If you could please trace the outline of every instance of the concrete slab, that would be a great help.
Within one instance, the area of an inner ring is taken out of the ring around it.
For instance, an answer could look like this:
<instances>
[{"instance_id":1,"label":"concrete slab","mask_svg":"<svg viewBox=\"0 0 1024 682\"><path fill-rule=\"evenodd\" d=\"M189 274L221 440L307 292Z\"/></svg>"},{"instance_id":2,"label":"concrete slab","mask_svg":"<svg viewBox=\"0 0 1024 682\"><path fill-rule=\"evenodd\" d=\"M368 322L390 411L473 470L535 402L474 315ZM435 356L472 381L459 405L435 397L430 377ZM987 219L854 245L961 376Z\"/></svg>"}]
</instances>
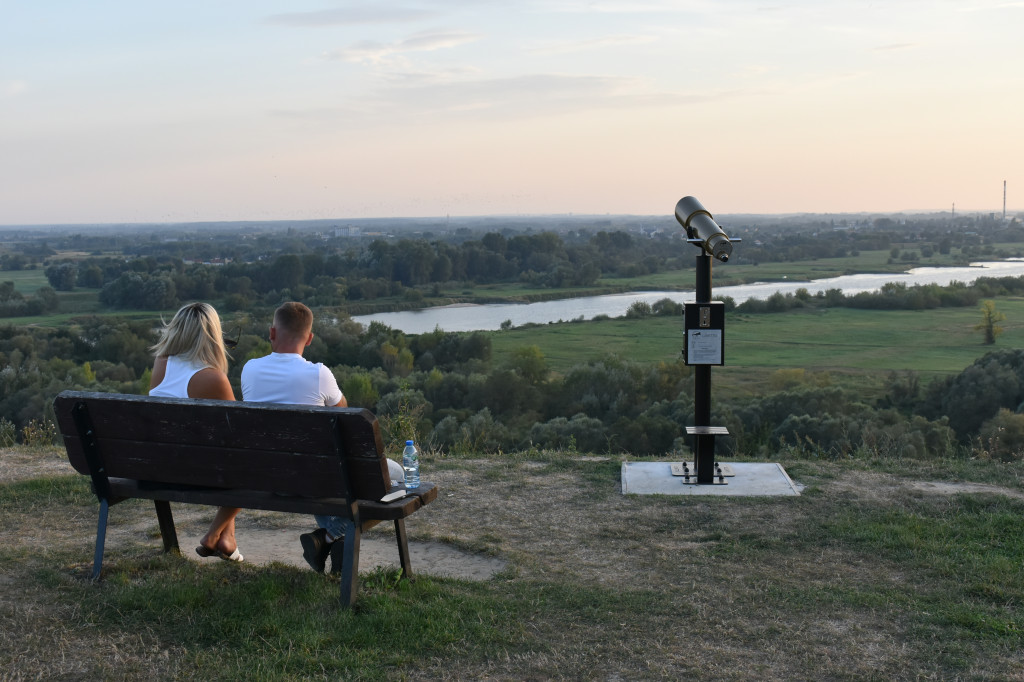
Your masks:
<instances>
[{"instance_id":1,"label":"concrete slab","mask_svg":"<svg viewBox=\"0 0 1024 682\"><path fill-rule=\"evenodd\" d=\"M793 482L779 463L729 462L733 475L725 480L727 484L695 484L693 476L687 484L682 476L672 476L672 467L675 462L623 462L621 472L622 494L652 494L706 496L798 496L803 487Z\"/></svg>"}]
</instances>

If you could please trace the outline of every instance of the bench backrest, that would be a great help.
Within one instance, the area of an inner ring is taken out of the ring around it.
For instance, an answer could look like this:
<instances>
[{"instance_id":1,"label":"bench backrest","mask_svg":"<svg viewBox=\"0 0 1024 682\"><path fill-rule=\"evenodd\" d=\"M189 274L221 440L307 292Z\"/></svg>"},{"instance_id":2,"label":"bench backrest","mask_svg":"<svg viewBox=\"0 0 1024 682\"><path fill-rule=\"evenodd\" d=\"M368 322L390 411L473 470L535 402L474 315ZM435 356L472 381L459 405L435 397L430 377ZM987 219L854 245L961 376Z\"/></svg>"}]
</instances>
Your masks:
<instances>
[{"instance_id":1,"label":"bench backrest","mask_svg":"<svg viewBox=\"0 0 1024 682\"><path fill-rule=\"evenodd\" d=\"M373 414L365 409L301 406L209 400L175 399L119 394L64 391L54 401L56 417L72 466L80 473L91 475L89 445L83 441L80 423L91 425L91 438L106 476L164 483L265 491L302 496L378 500L389 490L389 477L378 424Z\"/></svg>"}]
</instances>

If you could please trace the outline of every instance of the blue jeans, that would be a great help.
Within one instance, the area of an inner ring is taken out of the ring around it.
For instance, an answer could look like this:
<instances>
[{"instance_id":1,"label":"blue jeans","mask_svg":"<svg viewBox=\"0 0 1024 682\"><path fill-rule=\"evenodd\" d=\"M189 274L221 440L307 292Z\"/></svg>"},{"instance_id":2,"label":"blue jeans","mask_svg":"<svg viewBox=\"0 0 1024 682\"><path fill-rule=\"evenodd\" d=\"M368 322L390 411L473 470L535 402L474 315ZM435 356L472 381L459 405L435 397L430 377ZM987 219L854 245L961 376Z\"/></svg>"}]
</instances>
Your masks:
<instances>
[{"instance_id":1,"label":"blue jeans","mask_svg":"<svg viewBox=\"0 0 1024 682\"><path fill-rule=\"evenodd\" d=\"M335 516L315 515L314 517L318 527L325 529L329 535L335 539L343 538L344 532L344 520L340 517ZM387 461L389 474L392 486L404 483L405 479L404 470L401 465L389 459Z\"/></svg>"}]
</instances>

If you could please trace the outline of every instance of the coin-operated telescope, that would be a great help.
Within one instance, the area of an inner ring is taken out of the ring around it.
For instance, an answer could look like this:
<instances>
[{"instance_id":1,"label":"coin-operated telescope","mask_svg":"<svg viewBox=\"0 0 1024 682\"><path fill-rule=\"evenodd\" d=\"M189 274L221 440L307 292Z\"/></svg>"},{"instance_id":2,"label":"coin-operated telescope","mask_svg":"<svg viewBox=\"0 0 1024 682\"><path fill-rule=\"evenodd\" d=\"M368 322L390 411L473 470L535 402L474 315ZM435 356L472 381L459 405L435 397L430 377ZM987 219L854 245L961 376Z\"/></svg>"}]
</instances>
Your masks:
<instances>
[{"instance_id":1,"label":"coin-operated telescope","mask_svg":"<svg viewBox=\"0 0 1024 682\"><path fill-rule=\"evenodd\" d=\"M686 229L689 242L698 245L709 255L723 262L728 261L733 249L730 239L715 221L712 216L697 199L691 196L686 196L679 200L675 208L675 216L678 222Z\"/></svg>"},{"instance_id":2,"label":"coin-operated telescope","mask_svg":"<svg viewBox=\"0 0 1024 682\"><path fill-rule=\"evenodd\" d=\"M724 365L724 302L712 301L712 258L726 263L732 255L734 239L730 239L698 200L690 195L679 200L675 208L675 217L687 232L688 242L701 248L701 252L696 258L696 278L695 303L685 303L684 315L686 342L684 356L686 363L694 367L694 426L686 426L686 434L694 437L694 466L697 484L713 484L717 476L719 484L726 484L722 470L715 460L715 437L729 435L726 427L711 426L711 365ZM681 468L686 483L690 483L692 477L686 463Z\"/></svg>"}]
</instances>

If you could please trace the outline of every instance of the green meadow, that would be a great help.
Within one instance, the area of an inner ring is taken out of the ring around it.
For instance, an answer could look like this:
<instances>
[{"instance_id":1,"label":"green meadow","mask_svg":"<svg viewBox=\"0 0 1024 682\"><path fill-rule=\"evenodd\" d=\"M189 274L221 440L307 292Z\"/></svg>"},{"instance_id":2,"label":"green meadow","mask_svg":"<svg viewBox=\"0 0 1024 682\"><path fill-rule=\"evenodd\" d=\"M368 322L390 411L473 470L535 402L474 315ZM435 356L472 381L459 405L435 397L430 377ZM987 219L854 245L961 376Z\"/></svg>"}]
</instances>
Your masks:
<instances>
[{"instance_id":1,"label":"green meadow","mask_svg":"<svg viewBox=\"0 0 1024 682\"><path fill-rule=\"evenodd\" d=\"M914 371L926 377L959 372L986 353L994 349L1024 347L1024 299L1000 298L995 304L1007 317L995 346L984 345L982 334L973 328L982 318L976 307L904 311L884 311L843 308L798 309L780 313L753 314L727 313L725 327L725 365L714 368L715 386L732 391L756 385L776 371L799 368L811 373L829 373L835 380L844 377L853 384L872 386L891 372ZM498 363L518 347L538 345L553 372L565 373L577 364L612 354L641 363L672 362L682 359L683 325L681 317L650 317L638 319L614 319L533 326L491 333L494 356Z\"/></svg>"},{"instance_id":2,"label":"green meadow","mask_svg":"<svg viewBox=\"0 0 1024 682\"><path fill-rule=\"evenodd\" d=\"M42 269L36 269L33 270L4 271L0 272L0 281L8 281L13 282L15 286L15 290L24 295L29 295L34 294L39 288L50 285Z\"/></svg>"}]
</instances>

